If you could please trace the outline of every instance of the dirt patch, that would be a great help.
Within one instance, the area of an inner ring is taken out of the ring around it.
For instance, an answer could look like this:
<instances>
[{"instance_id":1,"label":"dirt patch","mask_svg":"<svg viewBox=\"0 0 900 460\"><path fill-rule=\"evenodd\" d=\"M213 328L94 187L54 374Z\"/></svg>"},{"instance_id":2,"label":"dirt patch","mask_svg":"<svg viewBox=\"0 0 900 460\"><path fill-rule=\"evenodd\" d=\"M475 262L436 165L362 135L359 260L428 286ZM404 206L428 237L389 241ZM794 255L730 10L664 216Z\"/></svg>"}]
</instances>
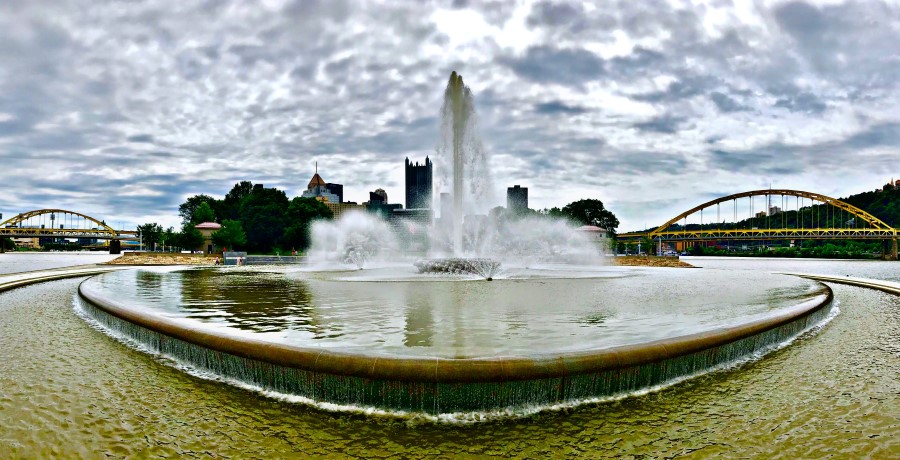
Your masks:
<instances>
[{"instance_id":1,"label":"dirt patch","mask_svg":"<svg viewBox=\"0 0 900 460\"><path fill-rule=\"evenodd\" d=\"M614 257L613 260L615 265L624 266L638 266L661 267L697 268L694 266L682 261L676 257L637 256L626 256L622 257Z\"/></svg>"},{"instance_id":2,"label":"dirt patch","mask_svg":"<svg viewBox=\"0 0 900 460\"><path fill-rule=\"evenodd\" d=\"M110 265L214 265L216 257L216 255L195 254L167 253L126 253L120 257L106 263Z\"/></svg>"}]
</instances>

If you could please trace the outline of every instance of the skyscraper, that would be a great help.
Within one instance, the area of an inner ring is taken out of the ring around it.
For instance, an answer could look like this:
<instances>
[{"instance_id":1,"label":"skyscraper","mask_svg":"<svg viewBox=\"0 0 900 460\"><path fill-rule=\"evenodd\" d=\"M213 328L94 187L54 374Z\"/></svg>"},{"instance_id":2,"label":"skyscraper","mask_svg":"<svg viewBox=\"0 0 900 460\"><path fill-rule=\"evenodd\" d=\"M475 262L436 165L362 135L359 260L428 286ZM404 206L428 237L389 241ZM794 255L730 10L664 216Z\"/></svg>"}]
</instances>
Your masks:
<instances>
[{"instance_id":1,"label":"skyscraper","mask_svg":"<svg viewBox=\"0 0 900 460\"><path fill-rule=\"evenodd\" d=\"M334 183L326 183L325 185L327 190L338 197L338 202L344 202L343 195L343 185Z\"/></svg>"},{"instance_id":2,"label":"skyscraper","mask_svg":"<svg viewBox=\"0 0 900 460\"><path fill-rule=\"evenodd\" d=\"M432 209L432 163L426 155L425 163L421 165L417 162L413 165L407 157L405 162L406 206L407 209Z\"/></svg>"},{"instance_id":3,"label":"skyscraper","mask_svg":"<svg viewBox=\"0 0 900 460\"><path fill-rule=\"evenodd\" d=\"M526 212L528 208L528 188L517 185L513 187L507 187L507 210L512 213L519 214Z\"/></svg>"}]
</instances>

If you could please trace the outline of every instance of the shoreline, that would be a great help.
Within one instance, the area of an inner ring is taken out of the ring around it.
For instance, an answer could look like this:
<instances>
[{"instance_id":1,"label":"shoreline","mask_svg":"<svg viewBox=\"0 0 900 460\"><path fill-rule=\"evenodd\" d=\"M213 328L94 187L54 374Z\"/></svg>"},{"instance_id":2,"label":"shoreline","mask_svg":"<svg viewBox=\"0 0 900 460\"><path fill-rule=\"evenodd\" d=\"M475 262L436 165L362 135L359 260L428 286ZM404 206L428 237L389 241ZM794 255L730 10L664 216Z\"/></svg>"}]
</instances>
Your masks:
<instances>
[{"instance_id":1,"label":"shoreline","mask_svg":"<svg viewBox=\"0 0 900 460\"><path fill-rule=\"evenodd\" d=\"M675 268L699 268L683 261L678 257L641 256L616 256L609 258L613 261L613 265L622 266L666 267Z\"/></svg>"},{"instance_id":2,"label":"shoreline","mask_svg":"<svg viewBox=\"0 0 900 460\"><path fill-rule=\"evenodd\" d=\"M145 266L183 265L190 266L207 265L214 266L216 258L220 255L169 253L161 253L145 252L143 253L126 253L119 257L103 264L104 265L122 265Z\"/></svg>"},{"instance_id":3,"label":"shoreline","mask_svg":"<svg viewBox=\"0 0 900 460\"><path fill-rule=\"evenodd\" d=\"M155 266L176 265L193 266L208 265L213 266L218 255L170 253L127 253L102 265L110 265ZM662 267L675 268L698 268L675 257L639 256L617 256L609 258L611 265L622 266Z\"/></svg>"}]
</instances>

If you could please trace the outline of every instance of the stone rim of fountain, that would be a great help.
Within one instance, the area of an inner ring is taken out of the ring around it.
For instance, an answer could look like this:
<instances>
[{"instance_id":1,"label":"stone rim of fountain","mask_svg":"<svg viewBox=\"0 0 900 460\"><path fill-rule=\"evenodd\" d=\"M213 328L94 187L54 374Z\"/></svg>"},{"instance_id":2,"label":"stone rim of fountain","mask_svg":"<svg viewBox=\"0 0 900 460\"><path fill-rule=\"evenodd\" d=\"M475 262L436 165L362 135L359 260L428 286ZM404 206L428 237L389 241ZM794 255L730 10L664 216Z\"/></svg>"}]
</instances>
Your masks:
<instances>
[{"instance_id":1,"label":"stone rim of fountain","mask_svg":"<svg viewBox=\"0 0 900 460\"><path fill-rule=\"evenodd\" d=\"M559 353L537 353L531 356L498 356L451 358L372 355L334 348L299 347L192 328L161 316L138 312L90 290L83 282L77 289L80 297L107 314L149 330L211 350L277 365L333 375L408 382L463 383L498 382L556 378L621 369L664 361L714 348L754 336L807 317L832 304L833 291L823 283L819 294L807 301L780 310L769 317L733 326L643 343L586 351Z\"/></svg>"}]
</instances>

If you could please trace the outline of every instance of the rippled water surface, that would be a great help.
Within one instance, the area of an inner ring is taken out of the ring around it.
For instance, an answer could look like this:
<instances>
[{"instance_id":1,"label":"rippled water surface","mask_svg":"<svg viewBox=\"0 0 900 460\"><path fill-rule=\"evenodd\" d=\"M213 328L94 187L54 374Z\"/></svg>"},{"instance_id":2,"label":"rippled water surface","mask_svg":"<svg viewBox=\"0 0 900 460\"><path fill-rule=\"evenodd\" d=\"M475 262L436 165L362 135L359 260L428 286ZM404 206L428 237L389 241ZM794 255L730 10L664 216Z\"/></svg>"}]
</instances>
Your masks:
<instances>
[{"instance_id":1,"label":"rippled water surface","mask_svg":"<svg viewBox=\"0 0 900 460\"><path fill-rule=\"evenodd\" d=\"M547 269L521 272L530 278L487 281L445 281L440 277L423 277L424 281L411 281L401 272L403 281L383 282L367 281L382 275L367 273L358 280L345 273L261 272L250 267L212 269L148 269L107 273L87 281L84 287L122 306L173 319L189 327L207 327L291 345L348 349L367 354L472 357L507 355L529 355L598 349L680 336L757 319L825 293L821 284L801 278L755 271L736 275L734 271L714 270L611 268L593 272L598 277L569 279L546 276ZM398 269L388 272L396 279Z\"/></svg>"},{"instance_id":2,"label":"rippled water surface","mask_svg":"<svg viewBox=\"0 0 900 460\"><path fill-rule=\"evenodd\" d=\"M194 457L281 458L335 457L438 458L493 456L539 458L596 457L777 458L898 458L900 446L900 297L854 287L832 285L842 313L820 331L756 362L704 376L642 396L489 423L453 425L326 412L188 375L157 359L134 350L93 329L72 312L73 294L79 280L65 280L26 287L0 294L0 458ZM803 271L825 273L850 269L843 262L816 261ZM900 266L874 263L852 274L864 277Z\"/></svg>"}]
</instances>

